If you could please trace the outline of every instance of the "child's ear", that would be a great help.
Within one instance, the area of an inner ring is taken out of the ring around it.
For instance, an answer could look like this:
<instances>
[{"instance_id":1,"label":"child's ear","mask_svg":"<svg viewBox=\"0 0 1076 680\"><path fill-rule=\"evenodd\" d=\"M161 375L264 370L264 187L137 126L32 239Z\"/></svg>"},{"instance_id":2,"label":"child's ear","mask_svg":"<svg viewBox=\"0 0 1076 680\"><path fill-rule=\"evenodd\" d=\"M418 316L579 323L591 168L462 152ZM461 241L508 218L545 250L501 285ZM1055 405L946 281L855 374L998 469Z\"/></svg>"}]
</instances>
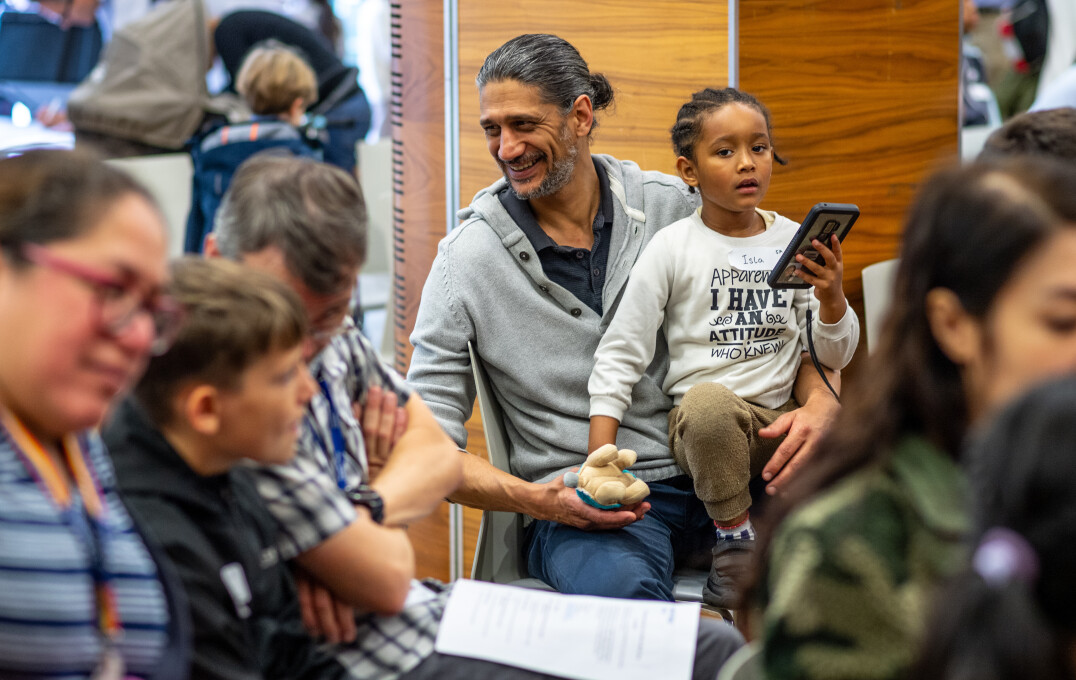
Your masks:
<instances>
[{"instance_id":1,"label":"child's ear","mask_svg":"<svg viewBox=\"0 0 1076 680\"><path fill-rule=\"evenodd\" d=\"M203 245L203 255L208 258L220 257L221 255L217 243L216 232L211 232L206 235Z\"/></svg>"},{"instance_id":2,"label":"child's ear","mask_svg":"<svg viewBox=\"0 0 1076 680\"><path fill-rule=\"evenodd\" d=\"M218 388L205 384L199 384L185 392L180 398L181 413L187 424L194 431L205 436L213 436L219 432L221 425L221 407Z\"/></svg>"},{"instance_id":3,"label":"child's ear","mask_svg":"<svg viewBox=\"0 0 1076 680\"><path fill-rule=\"evenodd\" d=\"M306 110L306 101L301 97L297 97L289 108L287 115L290 122L295 125L299 125Z\"/></svg>"},{"instance_id":4,"label":"child's ear","mask_svg":"<svg viewBox=\"0 0 1076 680\"><path fill-rule=\"evenodd\" d=\"M690 160L683 156L679 156L676 161L676 166L678 174L685 183L692 187L699 187L695 165Z\"/></svg>"}]
</instances>

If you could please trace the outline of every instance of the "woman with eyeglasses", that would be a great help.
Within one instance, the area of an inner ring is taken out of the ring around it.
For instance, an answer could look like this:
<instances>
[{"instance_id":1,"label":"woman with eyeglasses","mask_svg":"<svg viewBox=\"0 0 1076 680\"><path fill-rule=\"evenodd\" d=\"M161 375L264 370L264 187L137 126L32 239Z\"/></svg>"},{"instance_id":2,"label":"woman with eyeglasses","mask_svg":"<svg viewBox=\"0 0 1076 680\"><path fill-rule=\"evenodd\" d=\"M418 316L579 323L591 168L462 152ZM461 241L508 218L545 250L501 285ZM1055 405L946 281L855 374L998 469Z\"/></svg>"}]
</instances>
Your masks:
<instances>
[{"instance_id":1,"label":"woman with eyeglasses","mask_svg":"<svg viewBox=\"0 0 1076 680\"><path fill-rule=\"evenodd\" d=\"M0 678L183 678L186 672L177 596L116 495L111 465L95 430L116 396L134 382L150 353L164 351L178 319L164 291L166 240L162 216L149 194L122 172L70 151L38 151L0 161Z\"/></svg>"}]
</instances>

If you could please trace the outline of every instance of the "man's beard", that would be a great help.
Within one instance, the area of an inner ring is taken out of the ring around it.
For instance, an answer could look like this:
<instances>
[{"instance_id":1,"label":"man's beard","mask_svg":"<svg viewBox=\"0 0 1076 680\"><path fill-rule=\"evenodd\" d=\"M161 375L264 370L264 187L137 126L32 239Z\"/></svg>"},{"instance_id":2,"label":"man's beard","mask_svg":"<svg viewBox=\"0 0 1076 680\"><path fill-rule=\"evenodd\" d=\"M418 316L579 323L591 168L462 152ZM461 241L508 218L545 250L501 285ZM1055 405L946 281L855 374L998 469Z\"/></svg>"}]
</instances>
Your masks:
<instances>
[{"instance_id":1,"label":"man's beard","mask_svg":"<svg viewBox=\"0 0 1076 680\"><path fill-rule=\"evenodd\" d=\"M530 191L519 191L515 189L507 173L502 167L505 177L517 198L521 200L527 200L545 197L554 194L569 183L573 174L579 150L571 143L571 137L567 125L564 125L561 130L561 141L565 142L567 151L566 155L556 160L550 166L538 187Z\"/></svg>"}]
</instances>

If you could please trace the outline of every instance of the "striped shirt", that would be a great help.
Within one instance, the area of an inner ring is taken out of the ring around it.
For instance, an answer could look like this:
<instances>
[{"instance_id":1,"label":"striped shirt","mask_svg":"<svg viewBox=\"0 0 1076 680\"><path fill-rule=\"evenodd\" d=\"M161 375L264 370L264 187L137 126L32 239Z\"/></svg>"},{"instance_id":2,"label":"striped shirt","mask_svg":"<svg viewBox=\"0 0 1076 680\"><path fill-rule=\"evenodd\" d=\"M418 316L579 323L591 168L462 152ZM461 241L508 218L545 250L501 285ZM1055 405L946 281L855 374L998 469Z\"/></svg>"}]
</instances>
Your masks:
<instances>
[{"instance_id":1,"label":"striped shirt","mask_svg":"<svg viewBox=\"0 0 1076 680\"><path fill-rule=\"evenodd\" d=\"M77 510L82 505L76 489L72 488L74 510L61 509L35 481L6 430L0 427L0 678L89 678L103 653L98 623L91 556L94 547L84 538L92 535L86 514ZM126 674L140 679L152 676L167 645L168 609L155 565L117 494L110 461L97 435L89 434L79 437L88 467L97 480L106 506L98 533L103 569L115 593L122 631L116 647L126 662Z\"/></svg>"}]
</instances>

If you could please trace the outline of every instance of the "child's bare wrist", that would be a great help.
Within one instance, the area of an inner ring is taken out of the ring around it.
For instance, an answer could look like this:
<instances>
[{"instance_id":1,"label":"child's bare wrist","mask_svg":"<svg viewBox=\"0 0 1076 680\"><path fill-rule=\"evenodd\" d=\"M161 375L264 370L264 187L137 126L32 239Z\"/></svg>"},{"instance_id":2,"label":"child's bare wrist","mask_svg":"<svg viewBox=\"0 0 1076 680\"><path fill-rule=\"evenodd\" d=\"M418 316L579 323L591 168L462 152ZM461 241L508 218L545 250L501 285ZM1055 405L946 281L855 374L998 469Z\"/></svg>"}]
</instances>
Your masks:
<instances>
[{"instance_id":1,"label":"child's bare wrist","mask_svg":"<svg viewBox=\"0 0 1076 680\"><path fill-rule=\"evenodd\" d=\"M843 317L846 310L847 304L842 294L838 299L833 301L825 300L821 300L818 318L822 323L829 324L833 324L839 322Z\"/></svg>"}]
</instances>

